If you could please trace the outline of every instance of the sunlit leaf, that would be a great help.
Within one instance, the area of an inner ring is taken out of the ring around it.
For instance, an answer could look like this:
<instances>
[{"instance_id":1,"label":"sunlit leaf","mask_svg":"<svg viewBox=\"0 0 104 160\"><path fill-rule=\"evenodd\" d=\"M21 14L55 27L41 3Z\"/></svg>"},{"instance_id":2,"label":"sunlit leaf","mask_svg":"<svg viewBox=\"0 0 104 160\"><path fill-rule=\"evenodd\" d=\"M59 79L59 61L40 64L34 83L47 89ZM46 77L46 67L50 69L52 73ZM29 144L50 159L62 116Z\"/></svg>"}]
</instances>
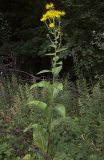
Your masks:
<instances>
[{"instance_id":1,"label":"sunlit leaf","mask_svg":"<svg viewBox=\"0 0 104 160\"><path fill-rule=\"evenodd\" d=\"M29 101L28 105L34 105L38 107L43 110L45 110L47 108L47 104L41 101L35 100L30 102Z\"/></svg>"},{"instance_id":2,"label":"sunlit leaf","mask_svg":"<svg viewBox=\"0 0 104 160\"><path fill-rule=\"evenodd\" d=\"M32 89L36 87L44 88L48 88L50 84L50 82L46 81L41 81L39 82L34 84L29 88Z\"/></svg>"}]
</instances>

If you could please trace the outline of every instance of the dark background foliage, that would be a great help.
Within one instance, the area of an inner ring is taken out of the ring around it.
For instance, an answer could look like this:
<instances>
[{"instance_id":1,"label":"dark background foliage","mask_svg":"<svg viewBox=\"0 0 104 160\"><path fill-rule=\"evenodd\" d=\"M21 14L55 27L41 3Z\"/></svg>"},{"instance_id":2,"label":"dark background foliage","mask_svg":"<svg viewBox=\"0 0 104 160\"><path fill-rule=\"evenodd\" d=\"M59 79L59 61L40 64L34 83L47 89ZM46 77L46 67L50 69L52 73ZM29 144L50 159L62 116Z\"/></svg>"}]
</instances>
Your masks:
<instances>
[{"instance_id":1,"label":"dark background foliage","mask_svg":"<svg viewBox=\"0 0 104 160\"><path fill-rule=\"evenodd\" d=\"M63 46L67 46L68 50L62 53L62 57L64 58L63 65L63 73L68 74L73 78L83 76L86 78L95 79L96 75L102 75L104 70L104 27L104 13L103 15L104 7L104 2L96 0L85 0L87 1L79 0L62 0L64 1L58 0L53 1L57 8L65 10L66 15L62 21L63 42ZM44 54L50 51L49 46L48 48L49 43L48 38L46 38L47 31L44 24L40 22L40 18L44 12L44 7L46 3L51 1L45 0L8 0L0 0L0 59L1 65L8 62L4 62L8 59L8 61L15 61L15 65L12 66L31 73L35 73L41 69L50 66L47 59L45 59ZM45 61L45 63L41 63Z\"/></svg>"}]
</instances>

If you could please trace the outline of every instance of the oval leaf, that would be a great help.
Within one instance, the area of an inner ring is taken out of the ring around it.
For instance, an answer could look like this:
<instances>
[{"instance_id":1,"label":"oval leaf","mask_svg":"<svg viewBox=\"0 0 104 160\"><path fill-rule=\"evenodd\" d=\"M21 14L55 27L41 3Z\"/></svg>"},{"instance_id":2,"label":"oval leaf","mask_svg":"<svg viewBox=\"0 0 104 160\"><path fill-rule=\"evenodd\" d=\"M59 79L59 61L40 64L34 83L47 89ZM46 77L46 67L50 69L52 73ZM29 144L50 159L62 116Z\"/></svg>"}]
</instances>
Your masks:
<instances>
[{"instance_id":1,"label":"oval leaf","mask_svg":"<svg viewBox=\"0 0 104 160\"><path fill-rule=\"evenodd\" d=\"M35 100L28 103L30 105L35 105L41 109L44 110L47 108L47 104L41 101Z\"/></svg>"},{"instance_id":2,"label":"oval leaf","mask_svg":"<svg viewBox=\"0 0 104 160\"><path fill-rule=\"evenodd\" d=\"M57 104L56 109L60 115L64 118L66 117L66 113L65 106L62 104Z\"/></svg>"},{"instance_id":3,"label":"oval leaf","mask_svg":"<svg viewBox=\"0 0 104 160\"><path fill-rule=\"evenodd\" d=\"M32 89L36 87L45 88L49 88L50 82L46 81L41 81L39 82L34 84L29 88Z\"/></svg>"}]
</instances>

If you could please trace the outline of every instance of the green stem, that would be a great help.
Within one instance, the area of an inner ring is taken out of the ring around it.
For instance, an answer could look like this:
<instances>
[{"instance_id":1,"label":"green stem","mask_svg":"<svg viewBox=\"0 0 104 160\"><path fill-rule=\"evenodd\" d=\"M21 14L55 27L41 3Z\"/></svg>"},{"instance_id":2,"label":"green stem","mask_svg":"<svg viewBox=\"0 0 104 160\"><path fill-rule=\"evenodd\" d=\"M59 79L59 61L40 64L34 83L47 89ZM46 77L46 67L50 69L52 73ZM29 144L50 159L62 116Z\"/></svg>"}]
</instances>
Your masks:
<instances>
[{"instance_id":1,"label":"green stem","mask_svg":"<svg viewBox=\"0 0 104 160\"><path fill-rule=\"evenodd\" d=\"M55 27L52 32L54 36L54 41L51 40L51 37L49 37L50 41L52 44L53 45L54 43L54 58L53 56L54 60L54 62L52 59L52 69L54 70L52 74L52 82L53 88L51 97L49 101L50 101L49 104L49 113L48 117L49 115L48 122L48 126L47 124L48 130L48 141L47 150L45 158L45 160L50 160L54 159L50 157L49 154L50 145L51 135L51 123L53 119L53 115L51 111L51 110L54 105L54 99L53 94L54 88L54 84L56 81L55 68L56 70L57 64L57 60L56 60L58 45L58 38L60 38L60 27L58 32Z\"/></svg>"},{"instance_id":2,"label":"green stem","mask_svg":"<svg viewBox=\"0 0 104 160\"><path fill-rule=\"evenodd\" d=\"M50 108L49 113L49 117L48 130L48 137L49 135L48 139L48 143L46 156L46 160L49 160L47 159L51 160L49 158L49 149L50 145L51 131L51 124L53 117L51 112L51 116L50 114L51 106L53 106L54 102L53 95L52 93L52 96L50 100L50 105L49 110ZM57 49L57 43L56 30L54 30L54 42L55 48L54 46L55 54L54 55L55 61L53 61L52 66L53 69L55 69L56 65L56 58L55 58L57 55L57 51L56 53ZM54 84L56 79L55 80L56 76L55 78L55 74L53 71L53 77L52 86Z\"/></svg>"},{"instance_id":3,"label":"green stem","mask_svg":"<svg viewBox=\"0 0 104 160\"><path fill-rule=\"evenodd\" d=\"M55 45L54 50L55 52L54 56L55 60L53 63L52 69L53 67L54 71L56 67L56 62L57 50L57 37L56 28L54 31L54 47ZM53 71L53 83L54 85L56 78L55 80L56 76L55 78L55 73Z\"/></svg>"}]
</instances>

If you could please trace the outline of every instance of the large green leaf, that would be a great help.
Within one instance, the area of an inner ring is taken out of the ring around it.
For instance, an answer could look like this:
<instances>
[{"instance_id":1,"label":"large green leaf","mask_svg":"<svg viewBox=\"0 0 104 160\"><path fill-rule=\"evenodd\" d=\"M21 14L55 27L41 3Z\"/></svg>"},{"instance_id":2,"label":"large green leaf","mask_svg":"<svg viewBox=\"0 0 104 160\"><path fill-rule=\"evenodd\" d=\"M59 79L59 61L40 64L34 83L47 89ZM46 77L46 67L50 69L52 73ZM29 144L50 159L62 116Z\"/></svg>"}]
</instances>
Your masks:
<instances>
[{"instance_id":1,"label":"large green leaf","mask_svg":"<svg viewBox=\"0 0 104 160\"><path fill-rule=\"evenodd\" d=\"M41 81L39 82L34 84L29 88L32 89L36 87L45 88L49 88L50 82L46 81Z\"/></svg>"},{"instance_id":2,"label":"large green leaf","mask_svg":"<svg viewBox=\"0 0 104 160\"><path fill-rule=\"evenodd\" d=\"M47 104L41 101L35 100L33 101L31 101L27 104L31 105L35 105L41 109L44 110L47 108Z\"/></svg>"},{"instance_id":3,"label":"large green leaf","mask_svg":"<svg viewBox=\"0 0 104 160\"><path fill-rule=\"evenodd\" d=\"M33 127L34 128L33 133L33 139L34 143L41 151L41 152L45 154L47 152L48 140L48 134L45 128L43 128L39 125L38 124L34 124Z\"/></svg>"}]
</instances>

